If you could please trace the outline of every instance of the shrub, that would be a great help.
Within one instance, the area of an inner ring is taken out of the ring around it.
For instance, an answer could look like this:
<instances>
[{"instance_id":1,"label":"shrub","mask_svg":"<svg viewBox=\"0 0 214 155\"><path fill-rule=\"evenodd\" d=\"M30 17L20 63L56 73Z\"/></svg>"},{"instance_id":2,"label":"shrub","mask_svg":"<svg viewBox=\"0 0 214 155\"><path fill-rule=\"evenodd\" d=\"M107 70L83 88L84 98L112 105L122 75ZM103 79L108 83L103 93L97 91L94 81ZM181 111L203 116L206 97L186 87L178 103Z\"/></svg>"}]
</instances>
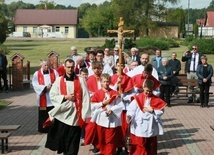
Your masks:
<instances>
[{"instance_id":1,"label":"shrub","mask_svg":"<svg viewBox=\"0 0 214 155\"><path fill-rule=\"evenodd\" d=\"M136 45L139 47L145 48L150 47L155 47L162 50L168 50L170 47L170 43L168 41L167 42L165 38L155 38L145 37L141 37L143 38L139 38L141 39L136 41Z\"/></svg>"},{"instance_id":2,"label":"shrub","mask_svg":"<svg viewBox=\"0 0 214 155\"><path fill-rule=\"evenodd\" d=\"M7 46L1 45L0 44L0 49L2 49L2 50L5 55L9 54L10 51L8 50Z\"/></svg>"},{"instance_id":3,"label":"shrub","mask_svg":"<svg viewBox=\"0 0 214 155\"><path fill-rule=\"evenodd\" d=\"M193 49L192 48L193 45L197 45L199 49L199 52L202 52L204 54L214 54L214 47L213 45L214 39L196 39L192 41L189 45L189 49Z\"/></svg>"},{"instance_id":4,"label":"shrub","mask_svg":"<svg viewBox=\"0 0 214 155\"><path fill-rule=\"evenodd\" d=\"M125 39L124 44L124 49L131 49L131 48L136 46L136 45L133 41L133 39Z\"/></svg>"},{"instance_id":5,"label":"shrub","mask_svg":"<svg viewBox=\"0 0 214 155\"><path fill-rule=\"evenodd\" d=\"M116 40L115 39L111 39L111 40L106 39L105 42L105 44L101 47L108 48L114 48L115 46Z\"/></svg>"}]
</instances>

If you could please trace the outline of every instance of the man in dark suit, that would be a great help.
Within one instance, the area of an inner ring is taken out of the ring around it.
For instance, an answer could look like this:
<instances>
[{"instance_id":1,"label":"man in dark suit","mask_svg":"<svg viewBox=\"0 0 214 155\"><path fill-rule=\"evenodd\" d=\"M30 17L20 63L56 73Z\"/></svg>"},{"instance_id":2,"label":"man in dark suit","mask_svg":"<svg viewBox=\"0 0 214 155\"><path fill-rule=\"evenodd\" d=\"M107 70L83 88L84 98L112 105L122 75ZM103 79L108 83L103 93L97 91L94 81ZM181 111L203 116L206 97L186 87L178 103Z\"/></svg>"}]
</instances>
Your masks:
<instances>
[{"instance_id":1,"label":"man in dark suit","mask_svg":"<svg viewBox=\"0 0 214 155\"><path fill-rule=\"evenodd\" d=\"M187 70L187 79L198 79L197 75L196 74L197 68L200 63L201 65L201 59L202 53L198 52L198 46L196 45L195 44L192 48L192 50L190 54L186 54L186 50L184 53L182 57L182 61L188 63L186 64ZM193 101L194 96L191 94L189 94L188 99L188 103L192 103ZM196 99L198 103L200 103L199 96L200 95L196 95ZM194 88L190 87L188 88L188 92L192 92Z\"/></svg>"},{"instance_id":2,"label":"man in dark suit","mask_svg":"<svg viewBox=\"0 0 214 155\"><path fill-rule=\"evenodd\" d=\"M8 89L7 74L7 66L8 62L6 57L3 53L2 49L0 49L0 91L2 91L3 90L1 82L1 78L2 78L4 83L5 90L8 94Z\"/></svg>"},{"instance_id":3,"label":"man in dark suit","mask_svg":"<svg viewBox=\"0 0 214 155\"><path fill-rule=\"evenodd\" d=\"M174 51L171 55L171 59L169 60L168 64L171 68L174 76L173 77L171 81L172 82L171 89L171 93L174 93L174 96L178 97L177 93L178 89L177 85L178 81L177 77L175 76L179 75L179 73L181 69L181 63L179 59L178 61L177 57L176 59L177 55Z\"/></svg>"},{"instance_id":4,"label":"man in dark suit","mask_svg":"<svg viewBox=\"0 0 214 155\"><path fill-rule=\"evenodd\" d=\"M160 49L157 49L155 52L156 56L155 57L151 59L151 63L153 67L157 70L158 68L162 66L162 53Z\"/></svg>"},{"instance_id":5,"label":"man in dark suit","mask_svg":"<svg viewBox=\"0 0 214 155\"><path fill-rule=\"evenodd\" d=\"M138 53L138 49L134 47L133 48L132 47L130 51L131 53L131 58L133 61L137 61L139 66L141 64L140 57Z\"/></svg>"}]
</instances>

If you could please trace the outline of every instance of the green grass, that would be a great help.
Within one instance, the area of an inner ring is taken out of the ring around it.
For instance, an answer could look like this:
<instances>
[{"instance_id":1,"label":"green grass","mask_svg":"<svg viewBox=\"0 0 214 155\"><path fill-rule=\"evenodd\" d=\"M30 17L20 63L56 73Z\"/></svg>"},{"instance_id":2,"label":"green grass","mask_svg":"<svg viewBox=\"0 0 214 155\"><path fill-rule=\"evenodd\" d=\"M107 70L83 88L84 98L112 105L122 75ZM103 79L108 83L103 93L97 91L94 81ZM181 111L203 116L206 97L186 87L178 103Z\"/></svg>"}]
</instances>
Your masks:
<instances>
[{"instance_id":1,"label":"green grass","mask_svg":"<svg viewBox=\"0 0 214 155\"><path fill-rule=\"evenodd\" d=\"M101 39L83 39L63 40L16 40L8 40L3 44L7 46L10 51L10 52L7 56L9 64L11 65L12 61L11 62L10 57L16 53L20 53L21 54L25 57L24 62L24 66L28 60L31 64L31 73L38 69L39 64L41 59L48 59L47 54L51 51L53 50L60 54L59 58L61 62L66 58L66 56L70 54L70 47L72 46L76 46L78 50L78 53L82 53L85 54L84 49L84 48L89 47L95 47L104 45L105 39L105 38ZM189 48L186 46L181 46L177 48L170 48L170 50L163 51L164 55L165 55L169 58L171 57L171 53L174 52L178 53L177 54L177 59L181 60L182 54ZM213 67L214 65L214 55L207 55L208 59L208 63L210 63Z\"/></svg>"},{"instance_id":2,"label":"green grass","mask_svg":"<svg viewBox=\"0 0 214 155\"><path fill-rule=\"evenodd\" d=\"M4 108L10 104L12 102L4 100L0 100L0 110Z\"/></svg>"},{"instance_id":3,"label":"green grass","mask_svg":"<svg viewBox=\"0 0 214 155\"><path fill-rule=\"evenodd\" d=\"M88 47L101 46L104 44L104 40L8 40L3 44L7 46L10 51L10 52L7 56L10 65L11 63L10 57L16 53L20 53L21 54L25 57L24 61L24 65L27 61L30 61L32 67L39 66L41 58L42 59L46 59L48 58L47 54L51 51L53 50L60 54L60 58L59 56L60 61L63 61L66 57L66 56L70 54L70 50L71 46L76 46L78 50L78 53L84 53L85 55L84 48Z\"/></svg>"}]
</instances>

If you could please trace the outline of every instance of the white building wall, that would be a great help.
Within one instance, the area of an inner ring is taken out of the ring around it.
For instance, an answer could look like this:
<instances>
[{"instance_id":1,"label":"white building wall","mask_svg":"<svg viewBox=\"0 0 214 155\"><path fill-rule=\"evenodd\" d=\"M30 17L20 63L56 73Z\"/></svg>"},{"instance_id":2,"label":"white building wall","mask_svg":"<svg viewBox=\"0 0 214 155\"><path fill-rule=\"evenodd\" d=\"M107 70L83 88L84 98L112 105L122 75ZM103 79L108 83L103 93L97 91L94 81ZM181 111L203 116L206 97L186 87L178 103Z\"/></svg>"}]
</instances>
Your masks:
<instances>
[{"instance_id":1,"label":"white building wall","mask_svg":"<svg viewBox=\"0 0 214 155\"><path fill-rule=\"evenodd\" d=\"M199 26L198 31L199 36L201 33L201 29L202 31L202 36L207 37L214 37L214 27L201 27L203 28L200 27Z\"/></svg>"},{"instance_id":2,"label":"white building wall","mask_svg":"<svg viewBox=\"0 0 214 155\"><path fill-rule=\"evenodd\" d=\"M58 38L56 37L63 38L76 38L77 36L77 28L74 24L73 26L69 25L56 25L52 26L52 29L47 29L43 28L43 36L42 36L42 32L41 28L38 27L42 25L37 26L39 25L17 25L15 28L15 32L17 32L22 33L24 29L24 27L28 27L27 28L26 32L28 32L32 35L30 36L34 38L40 37L49 38L47 37ZM33 32L33 27L37 27L37 31L35 32ZM68 33L65 33L65 27L68 27ZM56 27L59 27L59 32L56 32Z\"/></svg>"}]
</instances>

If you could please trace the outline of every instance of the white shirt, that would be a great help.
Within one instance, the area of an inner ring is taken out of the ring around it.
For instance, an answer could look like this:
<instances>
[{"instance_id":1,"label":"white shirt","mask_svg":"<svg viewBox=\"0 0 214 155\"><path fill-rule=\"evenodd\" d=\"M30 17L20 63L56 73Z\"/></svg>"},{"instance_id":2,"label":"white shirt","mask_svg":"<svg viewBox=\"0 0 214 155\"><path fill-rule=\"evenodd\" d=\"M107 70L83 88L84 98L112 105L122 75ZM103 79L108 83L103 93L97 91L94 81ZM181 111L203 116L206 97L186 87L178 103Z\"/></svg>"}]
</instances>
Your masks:
<instances>
[{"instance_id":1,"label":"white shirt","mask_svg":"<svg viewBox=\"0 0 214 155\"><path fill-rule=\"evenodd\" d=\"M43 70L41 69L37 71L36 71L33 76L32 81L32 85L35 92L36 92L37 104L38 108L40 105L40 98L41 94L45 88L47 86L53 83L51 83L50 75L50 71L49 69L49 74L43 74ZM38 72L41 71L44 77L44 81L45 85L40 85L38 81ZM46 96L47 102L46 101L47 107L53 106L52 102L50 101L49 92L46 92ZM56 70L54 70L55 78L58 78L59 76Z\"/></svg>"},{"instance_id":2,"label":"white shirt","mask_svg":"<svg viewBox=\"0 0 214 155\"><path fill-rule=\"evenodd\" d=\"M71 126L78 126L77 112L76 110L75 103L69 100L62 102L64 97L65 96L60 93L60 83L61 77L57 78L52 87L50 91L50 97L52 104L53 102L54 107L50 112L49 110L49 115L51 119L51 120L55 118L64 123ZM82 119L85 120L91 116L91 112L90 99L89 93L87 88L86 83L84 78L79 78L80 83L82 91L82 115ZM74 82L72 81L66 81L67 87L67 93L69 94L73 94L74 92Z\"/></svg>"},{"instance_id":3,"label":"white shirt","mask_svg":"<svg viewBox=\"0 0 214 155\"><path fill-rule=\"evenodd\" d=\"M143 74L142 73L144 70L144 66L142 65L140 65L136 67L132 70L126 73L128 76L132 77L139 74ZM152 75L158 80L159 80L158 77L158 75L157 70L153 67Z\"/></svg>"},{"instance_id":4,"label":"white shirt","mask_svg":"<svg viewBox=\"0 0 214 155\"><path fill-rule=\"evenodd\" d=\"M110 68L109 64L104 64L104 67L102 72L103 74L106 73L110 75L111 77L113 75L113 71L111 67ZM87 76L95 75L94 74L94 73L92 69L92 67L91 65L88 69L88 71L89 75Z\"/></svg>"},{"instance_id":5,"label":"white shirt","mask_svg":"<svg viewBox=\"0 0 214 155\"><path fill-rule=\"evenodd\" d=\"M192 54L190 67L190 71L196 71L199 63L199 54L197 53L194 54L193 52ZM195 58L195 63L194 61ZM195 65L196 66L194 66L194 65ZM195 67L195 70L194 68Z\"/></svg>"},{"instance_id":6,"label":"white shirt","mask_svg":"<svg viewBox=\"0 0 214 155\"><path fill-rule=\"evenodd\" d=\"M163 129L162 120L160 119L164 112L163 110L154 110L154 113L146 112L142 112L137 103L136 100L133 100L128 107L127 114L127 116L131 116L131 119L130 132L135 135L141 137L151 137L159 135L163 135ZM148 106L150 105L150 99L147 99L145 105Z\"/></svg>"}]
</instances>

